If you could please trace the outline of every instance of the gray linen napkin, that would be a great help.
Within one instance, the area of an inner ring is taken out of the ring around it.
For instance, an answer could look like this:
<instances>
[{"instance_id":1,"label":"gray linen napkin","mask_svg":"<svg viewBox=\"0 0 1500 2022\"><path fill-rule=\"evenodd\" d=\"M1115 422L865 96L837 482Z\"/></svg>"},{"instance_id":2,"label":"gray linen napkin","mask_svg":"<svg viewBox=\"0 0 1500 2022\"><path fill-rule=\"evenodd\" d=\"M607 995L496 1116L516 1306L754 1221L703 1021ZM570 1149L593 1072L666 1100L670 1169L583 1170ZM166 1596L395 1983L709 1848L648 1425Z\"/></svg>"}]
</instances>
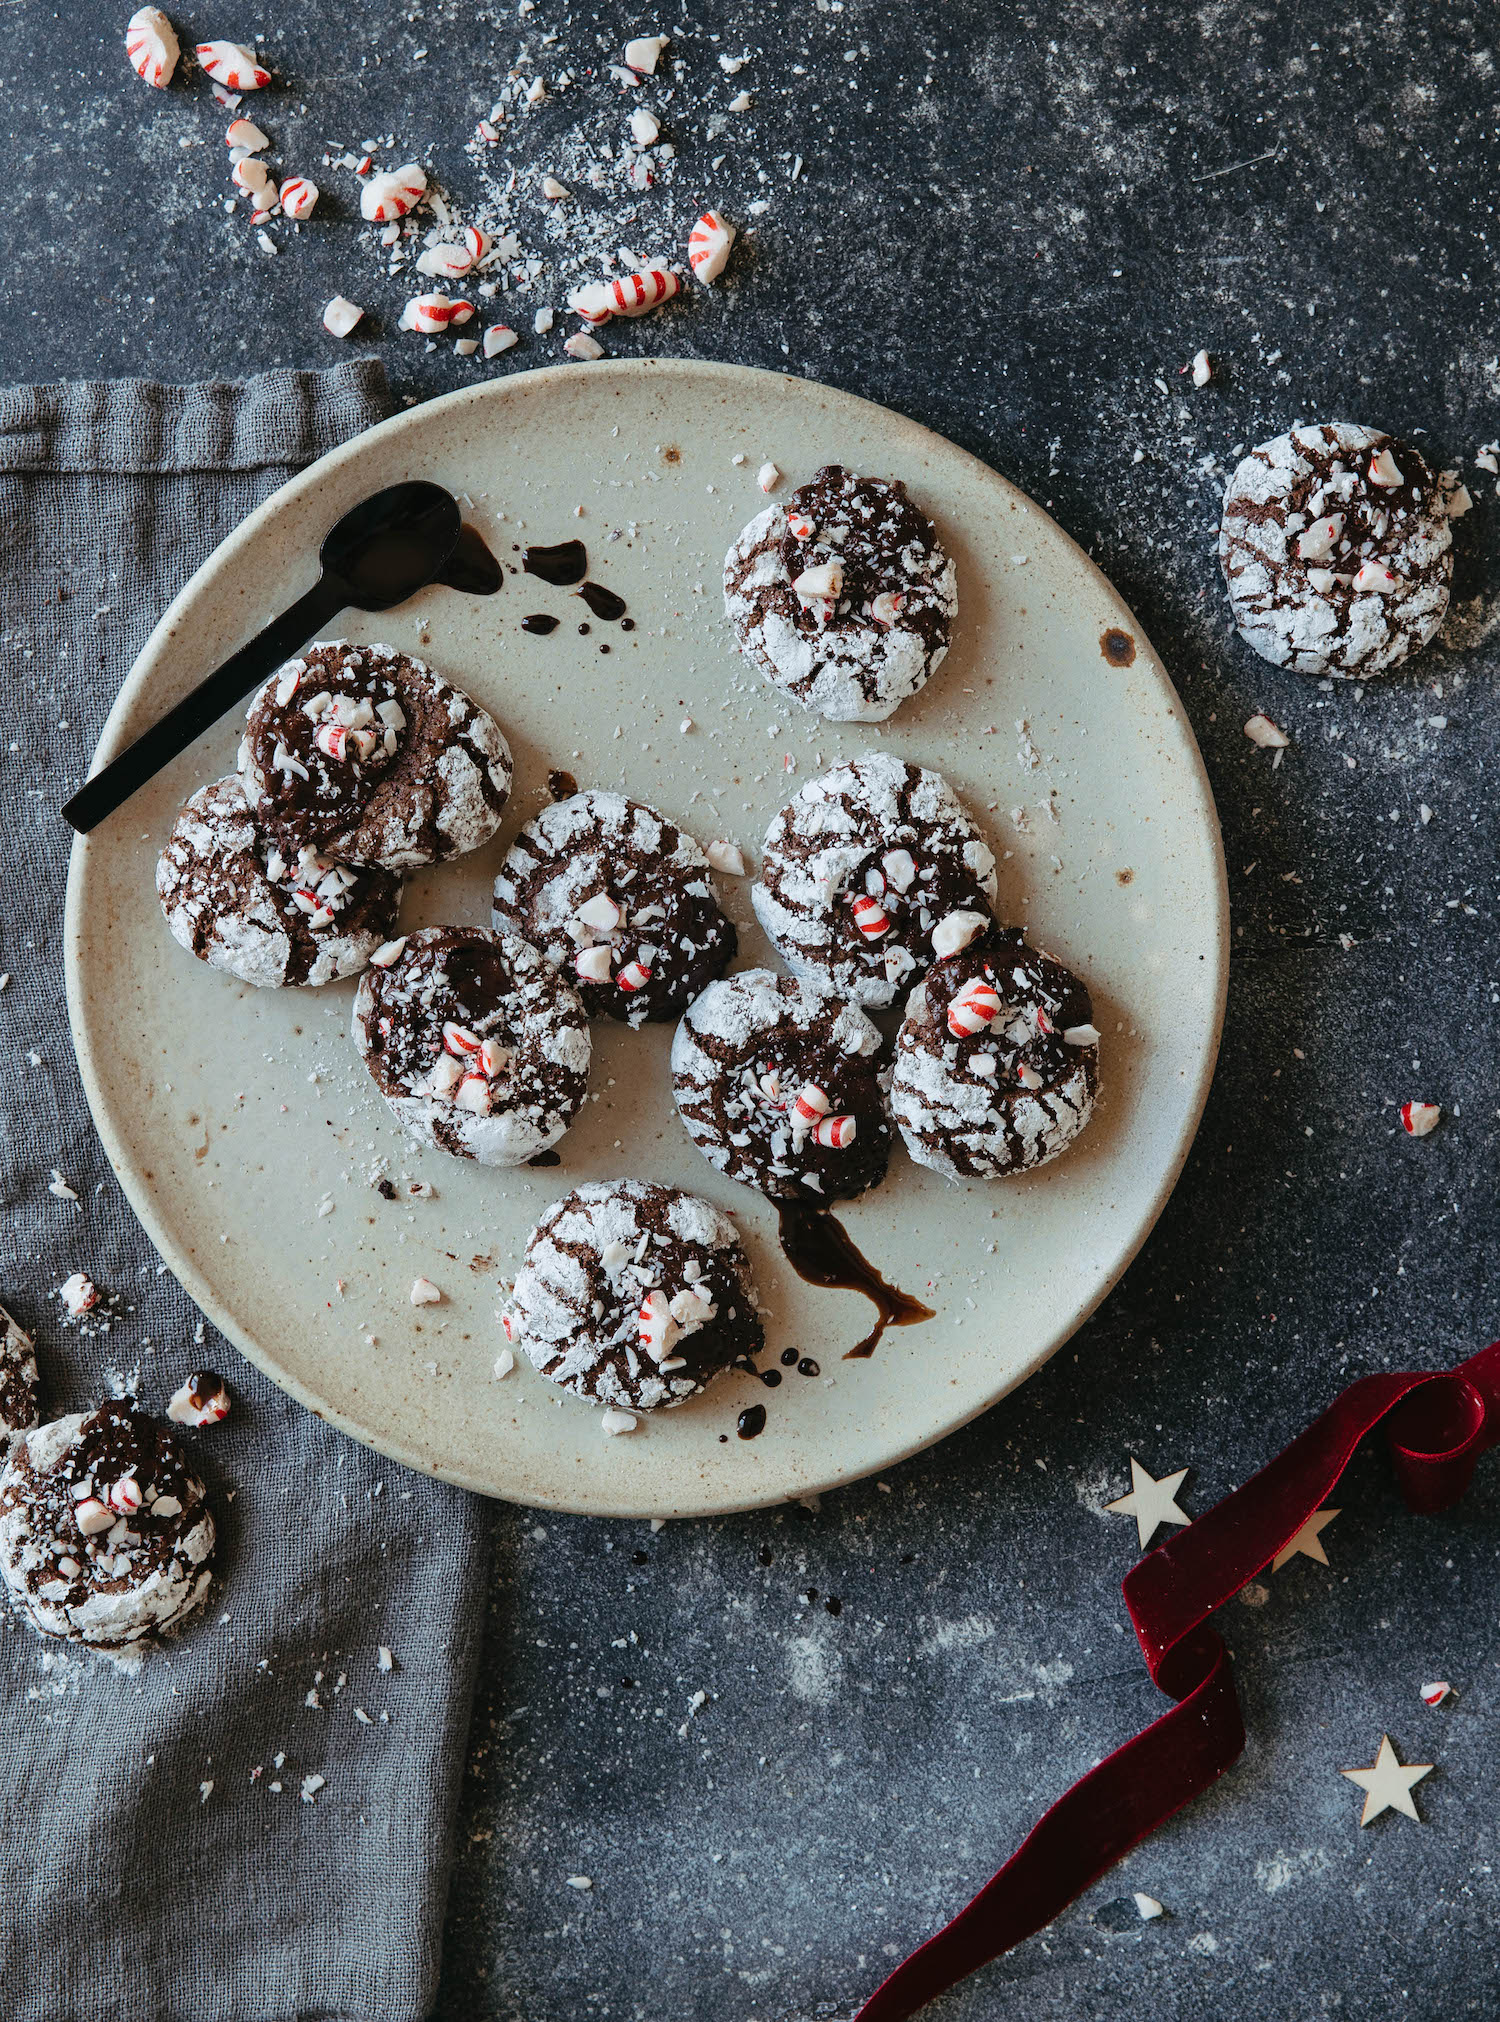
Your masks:
<instances>
[{"instance_id":1,"label":"gray linen napkin","mask_svg":"<svg viewBox=\"0 0 1500 2022\"><path fill-rule=\"evenodd\" d=\"M7 1795L0 1845L0 2013L12 2022L394 2022L425 2015L434 1996L455 1796L466 1738L489 1531L485 1504L377 1459L283 1397L211 1332L159 1262L119 1191L90 1125L69 1041L61 976L61 920L69 837L57 808L81 779L112 697L159 612L215 543L301 465L382 417L388 405L382 368L364 363L321 374L276 372L243 384L173 388L141 382L0 389L0 895L0 1060L0 1298L37 1338L48 1416L85 1406L139 1364L142 1401L158 1409L189 1370L211 1366L229 1379L236 1403L226 1424L192 1435L220 1524L220 1584L185 1633L129 1676L106 1659L42 1639L0 1607L0 1783ZM66 1325L54 1288L80 1267L122 1302L106 1332ZM50 1191L54 1166L78 1195L76 1203Z\"/></svg>"}]
</instances>

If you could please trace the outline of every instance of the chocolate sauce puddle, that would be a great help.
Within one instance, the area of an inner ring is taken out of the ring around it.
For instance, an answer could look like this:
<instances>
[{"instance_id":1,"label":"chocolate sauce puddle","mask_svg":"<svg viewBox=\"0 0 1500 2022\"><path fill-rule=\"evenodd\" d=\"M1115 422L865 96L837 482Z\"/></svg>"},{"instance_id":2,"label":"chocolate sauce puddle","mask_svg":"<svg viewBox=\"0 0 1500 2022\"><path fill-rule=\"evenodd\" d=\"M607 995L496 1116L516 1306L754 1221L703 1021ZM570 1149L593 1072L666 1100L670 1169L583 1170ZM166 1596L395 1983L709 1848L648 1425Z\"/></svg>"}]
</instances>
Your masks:
<instances>
[{"instance_id":1,"label":"chocolate sauce puddle","mask_svg":"<svg viewBox=\"0 0 1500 2022\"><path fill-rule=\"evenodd\" d=\"M791 1265L806 1282L834 1289L850 1289L860 1293L876 1307L878 1318L873 1331L845 1354L844 1360L870 1358L888 1326L905 1327L935 1318L934 1310L887 1283L859 1251L840 1222L828 1210L813 1208L800 1201L776 1201L781 1246Z\"/></svg>"},{"instance_id":2,"label":"chocolate sauce puddle","mask_svg":"<svg viewBox=\"0 0 1500 2022\"><path fill-rule=\"evenodd\" d=\"M545 636L556 630L560 622L556 617L545 613L536 613L524 617L521 622L521 630L536 635Z\"/></svg>"},{"instance_id":3,"label":"chocolate sauce puddle","mask_svg":"<svg viewBox=\"0 0 1500 2022\"><path fill-rule=\"evenodd\" d=\"M524 550L523 570L555 586L570 586L580 582L587 572L587 550L581 540L574 539L553 545L531 545Z\"/></svg>"},{"instance_id":4,"label":"chocolate sauce puddle","mask_svg":"<svg viewBox=\"0 0 1500 2022\"><path fill-rule=\"evenodd\" d=\"M602 620L611 621L622 618L626 614L627 606L625 599L602 585L586 579L575 593L584 601L594 616Z\"/></svg>"},{"instance_id":5,"label":"chocolate sauce puddle","mask_svg":"<svg viewBox=\"0 0 1500 2022\"><path fill-rule=\"evenodd\" d=\"M447 562L436 580L459 591L485 596L495 594L503 585L504 576L501 565L474 527L466 523L461 528L458 540Z\"/></svg>"}]
</instances>

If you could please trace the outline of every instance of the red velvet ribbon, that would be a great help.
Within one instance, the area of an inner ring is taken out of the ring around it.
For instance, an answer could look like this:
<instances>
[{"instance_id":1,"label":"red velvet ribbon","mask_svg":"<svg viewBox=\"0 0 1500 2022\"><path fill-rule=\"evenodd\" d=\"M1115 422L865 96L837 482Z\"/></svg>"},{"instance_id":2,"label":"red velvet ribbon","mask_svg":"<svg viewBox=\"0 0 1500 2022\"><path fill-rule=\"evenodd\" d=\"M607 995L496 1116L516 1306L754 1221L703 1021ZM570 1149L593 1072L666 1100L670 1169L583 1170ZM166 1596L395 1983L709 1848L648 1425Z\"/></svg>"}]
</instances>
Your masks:
<instances>
[{"instance_id":1,"label":"red velvet ribbon","mask_svg":"<svg viewBox=\"0 0 1500 2022\"><path fill-rule=\"evenodd\" d=\"M1231 1767L1244 1746L1244 1728L1226 1650L1207 1619L1264 1568L1327 1500L1362 1439L1383 1421L1402 1494L1412 1511L1432 1514L1462 1498L1480 1454L1500 1441L1500 1348L1498 1341L1448 1373L1413 1373L1366 1377L1347 1388L1309 1428L1252 1479L1136 1563L1122 1586L1151 1677L1177 1704L1081 1778L1045 1813L1009 1860L951 1922L899 1965L859 2011L855 2022L903 2022L959 1980L1043 1928L1118 1860Z\"/></svg>"}]
</instances>

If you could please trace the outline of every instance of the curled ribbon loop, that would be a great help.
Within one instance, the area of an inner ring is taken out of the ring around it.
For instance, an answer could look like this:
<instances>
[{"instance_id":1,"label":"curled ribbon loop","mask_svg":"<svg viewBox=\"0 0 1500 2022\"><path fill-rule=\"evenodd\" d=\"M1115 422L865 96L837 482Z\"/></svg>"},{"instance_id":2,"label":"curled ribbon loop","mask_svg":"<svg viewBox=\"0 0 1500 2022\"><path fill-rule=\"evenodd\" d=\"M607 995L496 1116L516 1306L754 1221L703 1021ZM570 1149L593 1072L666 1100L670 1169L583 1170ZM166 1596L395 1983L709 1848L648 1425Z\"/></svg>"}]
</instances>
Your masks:
<instances>
[{"instance_id":1,"label":"curled ribbon loop","mask_svg":"<svg viewBox=\"0 0 1500 2022\"><path fill-rule=\"evenodd\" d=\"M1426 1372L1366 1377L1344 1390L1314 1423L1252 1479L1136 1563L1122 1585L1150 1676L1177 1704L1080 1779L1045 1813L1015 1853L952 1921L900 1964L858 2012L855 2022L903 2022L956 1982L1049 1924L1063 1908L1182 1806L1205 1791L1239 1757L1246 1737L1227 1652L1207 1619L1263 1569L1325 1502L1364 1437L1384 1422L1397 1479L1409 1508L1424 1515L1450 1507L1466 1492L1480 1455L1500 1441L1500 1347L1498 1341L1447 1374Z\"/></svg>"}]
</instances>

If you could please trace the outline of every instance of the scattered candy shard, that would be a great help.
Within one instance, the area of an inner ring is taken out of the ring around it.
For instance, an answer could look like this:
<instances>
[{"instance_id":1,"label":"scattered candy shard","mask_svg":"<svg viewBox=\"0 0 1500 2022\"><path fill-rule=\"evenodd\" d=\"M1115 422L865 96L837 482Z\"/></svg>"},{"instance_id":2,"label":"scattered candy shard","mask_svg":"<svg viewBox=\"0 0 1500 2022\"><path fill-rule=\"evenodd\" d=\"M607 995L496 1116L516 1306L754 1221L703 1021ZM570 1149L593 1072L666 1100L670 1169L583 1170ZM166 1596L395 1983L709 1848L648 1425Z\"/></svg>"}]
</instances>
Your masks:
<instances>
[{"instance_id":1,"label":"scattered candy shard","mask_svg":"<svg viewBox=\"0 0 1500 2022\"><path fill-rule=\"evenodd\" d=\"M1164 1905L1157 1899L1141 1891L1134 1891L1133 1898L1140 1920L1147 1921L1157 1919L1165 1914Z\"/></svg>"},{"instance_id":2,"label":"scattered candy shard","mask_svg":"<svg viewBox=\"0 0 1500 2022\"><path fill-rule=\"evenodd\" d=\"M233 92L243 92L262 89L271 82L271 73L260 66L251 49L223 39L197 44L195 53L201 68L212 81Z\"/></svg>"},{"instance_id":3,"label":"scattered candy shard","mask_svg":"<svg viewBox=\"0 0 1500 2022\"><path fill-rule=\"evenodd\" d=\"M269 146L269 138L248 118L240 117L232 121L225 134L226 144L232 148L240 148L251 154L262 151Z\"/></svg>"},{"instance_id":4,"label":"scattered candy shard","mask_svg":"<svg viewBox=\"0 0 1500 2022\"><path fill-rule=\"evenodd\" d=\"M1361 1827L1368 1826L1387 1809L1397 1810L1418 1823L1420 1817L1410 1793L1415 1784L1432 1771L1433 1764L1401 1764L1388 1737L1383 1734L1375 1763L1368 1768L1343 1770L1340 1774L1357 1784L1367 1793L1360 1820Z\"/></svg>"},{"instance_id":5,"label":"scattered candy shard","mask_svg":"<svg viewBox=\"0 0 1500 2022\"><path fill-rule=\"evenodd\" d=\"M419 1275L412 1283L409 1296L412 1306L434 1305L442 1302L444 1296L440 1288L429 1279Z\"/></svg>"},{"instance_id":6,"label":"scattered candy shard","mask_svg":"<svg viewBox=\"0 0 1500 2022\"><path fill-rule=\"evenodd\" d=\"M1276 1554L1272 1561L1271 1572L1278 1571L1295 1556L1304 1555L1323 1565L1329 1564L1320 1536L1322 1530L1341 1513L1338 1508L1324 1508L1312 1514L1296 1533Z\"/></svg>"},{"instance_id":7,"label":"scattered candy shard","mask_svg":"<svg viewBox=\"0 0 1500 2022\"><path fill-rule=\"evenodd\" d=\"M138 75L150 86L161 90L169 84L180 55L180 46L175 32L164 13L159 8L147 6L137 10L128 23L126 39L127 55Z\"/></svg>"},{"instance_id":8,"label":"scattered candy shard","mask_svg":"<svg viewBox=\"0 0 1500 2022\"><path fill-rule=\"evenodd\" d=\"M1420 1695L1425 1704L1431 1708L1437 1708L1450 1696L1452 1689L1448 1681L1435 1681L1421 1685Z\"/></svg>"},{"instance_id":9,"label":"scattered candy shard","mask_svg":"<svg viewBox=\"0 0 1500 2022\"><path fill-rule=\"evenodd\" d=\"M651 269L605 282L588 283L574 290L568 297L569 306L589 324L596 327L616 316L632 318L648 313L674 297L680 290L680 278L671 270Z\"/></svg>"},{"instance_id":10,"label":"scattered candy shard","mask_svg":"<svg viewBox=\"0 0 1500 2022\"><path fill-rule=\"evenodd\" d=\"M518 341L517 333L510 326L500 325L493 325L485 331L482 344L483 354L486 358L492 357L515 346Z\"/></svg>"},{"instance_id":11,"label":"scattered candy shard","mask_svg":"<svg viewBox=\"0 0 1500 2022\"><path fill-rule=\"evenodd\" d=\"M761 490L766 493L771 492L781 480L782 472L773 462L767 461L760 468L757 474L757 481Z\"/></svg>"},{"instance_id":12,"label":"scattered candy shard","mask_svg":"<svg viewBox=\"0 0 1500 2022\"><path fill-rule=\"evenodd\" d=\"M946 959L967 947L991 925L988 915L965 909L957 909L944 916L932 930L932 944L939 959Z\"/></svg>"},{"instance_id":13,"label":"scattered candy shard","mask_svg":"<svg viewBox=\"0 0 1500 2022\"><path fill-rule=\"evenodd\" d=\"M624 62L632 71L647 75L654 74L662 51L667 46L669 38L663 35L634 38L624 46Z\"/></svg>"},{"instance_id":14,"label":"scattered candy shard","mask_svg":"<svg viewBox=\"0 0 1500 2022\"><path fill-rule=\"evenodd\" d=\"M565 341L563 348L567 355L576 360L593 361L602 358L605 354L602 346L590 335L586 331L576 333Z\"/></svg>"},{"instance_id":15,"label":"scattered candy shard","mask_svg":"<svg viewBox=\"0 0 1500 2022\"><path fill-rule=\"evenodd\" d=\"M693 227L688 239L688 258L694 275L701 283L712 284L722 275L737 234L735 227L714 210L709 210L700 216Z\"/></svg>"},{"instance_id":16,"label":"scattered candy shard","mask_svg":"<svg viewBox=\"0 0 1500 2022\"><path fill-rule=\"evenodd\" d=\"M1194 386L1201 388L1209 383L1213 374L1212 360L1206 349L1200 349L1193 358L1190 369Z\"/></svg>"},{"instance_id":17,"label":"scattered candy shard","mask_svg":"<svg viewBox=\"0 0 1500 2022\"><path fill-rule=\"evenodd\" d=\"M1144 1550L1158 1527L1164 1524L1188 1525L1192 1519L1178 1507L1175 1497L1189 1470L1185 1467L1157 1481L1132 1455L1131 1459L1132 1487L1130 1493L1105 1506L1110 1512L1135 1516L1137 1523L1140 1548Z\"/></svg>"},{"instance_id":18,"label":"scattered candy shard","mask_svg":"<svg viewBox=\"0 0 1500 2022\"><path fill-rule=\"evenodd\" d=\"M71 1317L77 1318L100 1302L100 1292L86 1273L79 1271L72 1274L60 1287L60 1293L65 1309Z\"/></svg>"},{"instance_id":19,"label":"scattered candy shard","mask_svg":"<svg viewBox=\"0 0 1500 2022\"><path fill-rule=\"evenodd\" d=\"M1251 742L1263 749L1280 749L1289 747L1290 739L1273 721L1263 714L1258 713L1250 717L1244 725L1244 733Z\"/></svg>"},{"instance_id":20,"label":"scattered candy shard","mask_svg":"<svg viewBox=\"0 0 1500 2022\"><path fill-rule=\"evenodd\" d=\"M322 319L325 328L332 334L339 337L348 337L365 314L363 309L339 294L331 299L324 308Z\"/></svg>"},{"instance_id":21,"label":"scattered candy shard","mask_svg":"<svg viewBox=\"0 0 1500 2022\"><path fill-rule=\"evenodd\" d=\"M229 1394L223 1378L210 1371L192 1373L173 1395L168 1405L168 1416L176 1423L195 1426L204 1426L219 1422L228 1416L230 1408Z\"/></svg>"},{"instance_id":22,"label":"scattered candy shard","mask_svg":"<svg viewBox=\"0 0 1500 2022\"><path fill-rule=\"evenodd\" d=\"M1408 1101L1401 1106L1400 1117L1404 1130L1413 1137L1424 1137L1434 1130L1441 1116L1441 1105Z\"/></svg>"},{"instance_id":23,"label":"scattered candy shard","mask_svg":"<svg viewBox=\"0 0 1500 2022\"><path fill-rule=\"evenodd\" d=\"M409 298L399 320L399 327L425 334L440 334L452 325L463 325L474 316L474 305L461 299L448 298L438 292Z\"/></svg>"},{"instance_id":24,"label":"scattered candy shard","mask_svg":"<svg viewBox=\"0 0 1500 2022\"><path fill-rule=\"evenodd\" d=\"M660 126L654 114L647 108L639 107L631 112L629 119L630 132L636 145L643 148L654 145L659 138Z\"/></svg>"},{"instance_id":25,"label":"scattered candy shard","mask_svg":"<svg viewBox=\"0 0 1500 2022\"><path fill-rule=\"evenodd\" d=\"M705 847L705 857L712 868L726 875L743 876L748 872L742 852L735 843L722 839L715 839Z\"/></svg>"},{"instance_id":26,"label":"scattered candy shard","mask_svg":"<svg viewBox=\"0 0 1500 2022\"><path fill-rule=\"evenodd\" d=\"M632 1413L611 1406L601 1414L601 1428L606 1436L618 1436L635 1432L638 1421ZM592 1883L575 1878L570 1880L570 1886L587 1887Z\"/></svg>"},{"instance_id":27,"label":"scattered candy shard","mask_svg":"<svg viewBox=\"0 0 1500 2022\"><path fill-rule=\"evenodd\" d=\"M414 209L427 191L426 173L417 163L408 163L394 170L371 175L364 183L360 197L361 216L369 222L382 222L401 218Z\"/></svg>"},{"instance_id":28,"label":"scattered candy shard","mask_svg":"<svg viewBox=\"0 0 1500 2022\"><path fill-rule=\"evenodd\" d=\"M294 176L283 183L280 192L280 205L285 216L300 222L311 214L318 201L320 192L316 184L304 177Z\"/></svg>"}]
</instances>

